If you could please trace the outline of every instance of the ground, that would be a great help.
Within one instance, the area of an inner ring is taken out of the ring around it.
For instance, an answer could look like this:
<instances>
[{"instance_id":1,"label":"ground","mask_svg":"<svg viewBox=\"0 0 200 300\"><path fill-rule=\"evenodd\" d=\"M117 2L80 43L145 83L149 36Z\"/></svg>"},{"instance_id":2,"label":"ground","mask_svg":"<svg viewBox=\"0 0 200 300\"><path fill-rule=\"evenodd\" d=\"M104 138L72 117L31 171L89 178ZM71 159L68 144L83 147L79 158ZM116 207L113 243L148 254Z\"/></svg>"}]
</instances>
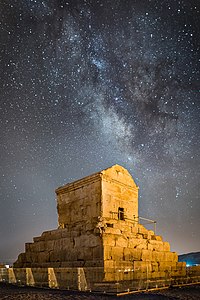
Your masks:
<instances>
[{"instance_id":1,"label":"ground","mask_svg":"<svg viewBox=\"0 0 200 300\"><path fill-rule=\"evenodd\" d=\"M77 292L70 291L66 291L47 289L43 289L28 287L19 287L7 284L0 283L0 299L3 300L70 300L68 299L79 300L81 299L86 300L114 300L118 299L135 300L176 300L196 300L200 299L200 285L189 286L180 288L172 288L167 290L157 291L146 293L140 293L128 295L120 296L121 297L106 295L102 295L98 294Z\"/></svg>"}]
</instances>

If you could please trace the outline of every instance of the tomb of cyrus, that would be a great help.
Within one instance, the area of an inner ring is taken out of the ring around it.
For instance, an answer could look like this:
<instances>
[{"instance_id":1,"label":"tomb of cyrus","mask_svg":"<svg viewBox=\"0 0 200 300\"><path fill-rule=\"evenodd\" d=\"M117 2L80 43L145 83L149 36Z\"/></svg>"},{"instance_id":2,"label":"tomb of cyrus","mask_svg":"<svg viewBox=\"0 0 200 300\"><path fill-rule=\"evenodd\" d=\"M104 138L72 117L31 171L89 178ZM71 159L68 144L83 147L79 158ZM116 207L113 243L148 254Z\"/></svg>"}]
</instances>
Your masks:
<instances>
[{"instance_id":1,"label":"tomb of cyrus","mask_svg":"<svg viewBox=\"0 0 200 300\"><path fill-rule=\"evenodd\" d=\"M184 262L178 262L178 257L176 253L170 251L170 245L154 232L146 228L138 222L138 189L132 177L126 169L118 165L114 166L71 183L65 185L56 189L57 199L58 221L58 229L43 232L41 236L33 238L33 243L25 243L25 253L21 253L14 264L14 268L71 268L84 268L84 271L90 270L90 281L101 282L108 282L130 280L146 278L147 271L149 279L159 279L166 278L167 274L171 277L185 276L186 269Z\"/></svg>"}]
</instances>

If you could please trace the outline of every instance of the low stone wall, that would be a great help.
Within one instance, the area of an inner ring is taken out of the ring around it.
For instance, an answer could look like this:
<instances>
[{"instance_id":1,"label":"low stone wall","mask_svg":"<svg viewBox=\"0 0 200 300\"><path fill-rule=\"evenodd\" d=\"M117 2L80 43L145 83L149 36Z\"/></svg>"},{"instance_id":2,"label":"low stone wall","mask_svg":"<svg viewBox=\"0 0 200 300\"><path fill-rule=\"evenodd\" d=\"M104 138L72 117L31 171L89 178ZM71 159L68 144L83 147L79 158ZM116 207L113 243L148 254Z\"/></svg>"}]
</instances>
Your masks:
<instances>
[{"instance_id":1,"label":"low stone wall","mask_svg":"<svg viewBox=\"0 0 200 300\"><path fill-rule=\"evenodd\" d=\"M189 267L186 272L186 276L177 276L169 277L168 273L166 277L158 278L154 278L148 274L146 274L146 278L143 273L134 276L134 271L130 269L123 270L123 273L126 273L127 280L120 280L120 277L124 278L124 274L121 274L122 270L118 270L118 279L114 281L107 281L103 280L104 273L102 268L0 268L0 282L7 282L12 284L32 286L51 288L85 291L89 290L101 292L114 293L123 292L129 290L140 290L154 288L177 285L178 284L186 284L200 282L200 267Z\"/></svg>"},{"instance_id":2,"label":"low stone wall","mask_svg":"<svg viewBox=\"0 0 200 300\"><path fill-rule=\"evenodd\" d=\"M94 282L101 282L103 279L103 268L0 268L0 282L7 282L13 284L33 286L66 289L72 289L79 290L83 291L92 289L94 285Z\"/></svg>"}]
</instances>

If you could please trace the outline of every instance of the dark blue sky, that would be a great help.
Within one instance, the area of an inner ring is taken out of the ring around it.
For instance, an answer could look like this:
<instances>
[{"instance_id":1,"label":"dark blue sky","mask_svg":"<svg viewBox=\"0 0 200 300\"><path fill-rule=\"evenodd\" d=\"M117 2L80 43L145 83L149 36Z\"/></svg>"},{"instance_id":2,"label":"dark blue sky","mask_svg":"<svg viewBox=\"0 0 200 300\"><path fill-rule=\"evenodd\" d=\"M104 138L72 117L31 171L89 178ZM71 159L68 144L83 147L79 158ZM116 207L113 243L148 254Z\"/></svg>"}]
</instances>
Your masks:
<instances>
[{"instance_id":1,"label":"dark blue sky","mask_svg":"<svg viewBox=\"0 0 200 300\"><path fill-rule=\"evenodd\" d=\"M0 260L15 259L24 248L24 244L47 229L57 228L57 216L54 189L61 185L106 168L114 164L120 164L129 170L140 189L139 213L143 217L154 219L158 222L158 233L172 245L172 250L182 253L200 250L199 230L200 226L200 158L199 154L200 110L199 92L200 88L200 1L112 0L107 1L99 0L71 1L45 0L2 0L0 4L0 149L1 158L0 163Z\"/></svg>"}]
</instances>

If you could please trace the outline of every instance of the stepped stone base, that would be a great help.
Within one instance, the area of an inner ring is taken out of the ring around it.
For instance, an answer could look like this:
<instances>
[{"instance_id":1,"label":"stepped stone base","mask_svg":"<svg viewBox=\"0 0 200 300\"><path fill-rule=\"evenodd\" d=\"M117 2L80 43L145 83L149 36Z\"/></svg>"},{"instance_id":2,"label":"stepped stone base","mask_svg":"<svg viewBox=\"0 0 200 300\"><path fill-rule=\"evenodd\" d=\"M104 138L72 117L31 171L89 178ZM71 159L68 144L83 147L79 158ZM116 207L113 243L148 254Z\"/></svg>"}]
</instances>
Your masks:
<instances>
[{"instance_id":1,"label":"stepped stone base","mask_svg":"<svg viewBox=\"0 0 200 300\"><path fill-rule=\"evenodd\" d=\"M89 268L94 268L103 267L101 280L106 281L111 281L128 280L150 278L162 278L178 276L185 276L186 266L185 262L178 262L178 255L174 252L170 252L170 246L168 242L164 242L161 236L154 235L154 232L146 229L141 224L134 224L128 221L123 222L123 226L117 222L110 223L114 227L107 227L107 220L104 220L105 225L103 230L100 234L98 223L93 232L89 231L84 235L76 235L77 231L69 232L68 229L59 229L45 232L39 237L35 237L32 243L26 243L25 248L25 253L21 253L14 264L14 268L76 268L80 267Z\"/></svg>"},{"instance_id":2,"label":"stepped stone base","mask_svg":"<svg viewBox=\"0 0 200 300\"><path fill-rule=\"evenodd\" d=\"M103 281L102 276L104 269L92 267L78 268L72 268L0 268L0 282L8 282L12 284L25 285L31 286L64 289L69 289L83 291L88 291L114 293L123 292L129 290L144 290L152 288L167 287L179 284L188 284L200 282L200 270L196 267L190 267L187 273L187 276L182 277L158 278L142 278L142 275L133 277L135 279L130 281L132 270L126 272L127 279L122 281Z\"/></svg>"},{"instance_id":3,"label":"stepped stone base","mask_svg":"<svg viewBox=\"0 0 200 300\"><path fill-rule=\"evenodd\" d=\"M77 274L77 270L81 272L78 276L89 278L89 282L94 282L98 283L107 282L117 282L147 279L162 279L185 276L186 269L184 263L178 261L178 257L176 253L170 251L170 246L168 242L163 241L162 237L156 235L152 230L148 230L142 225L138 223L138 188L131 176L123 167L117 165L110 168L59 188L56 190L58 207L58 217L59 229L44 232L40 237L35 237L32 243L26 243L25 248L25 253L21 253L14 265L14 270L19 268L33 270L37 270L37 268L48 269L48 277L52 278L56 268L56 276L63 276L59 271L64 268L68 268L68 275L73 282L73 274ZM31 270L26 276L32 277Z\"/></svg>"}]
</instances>

